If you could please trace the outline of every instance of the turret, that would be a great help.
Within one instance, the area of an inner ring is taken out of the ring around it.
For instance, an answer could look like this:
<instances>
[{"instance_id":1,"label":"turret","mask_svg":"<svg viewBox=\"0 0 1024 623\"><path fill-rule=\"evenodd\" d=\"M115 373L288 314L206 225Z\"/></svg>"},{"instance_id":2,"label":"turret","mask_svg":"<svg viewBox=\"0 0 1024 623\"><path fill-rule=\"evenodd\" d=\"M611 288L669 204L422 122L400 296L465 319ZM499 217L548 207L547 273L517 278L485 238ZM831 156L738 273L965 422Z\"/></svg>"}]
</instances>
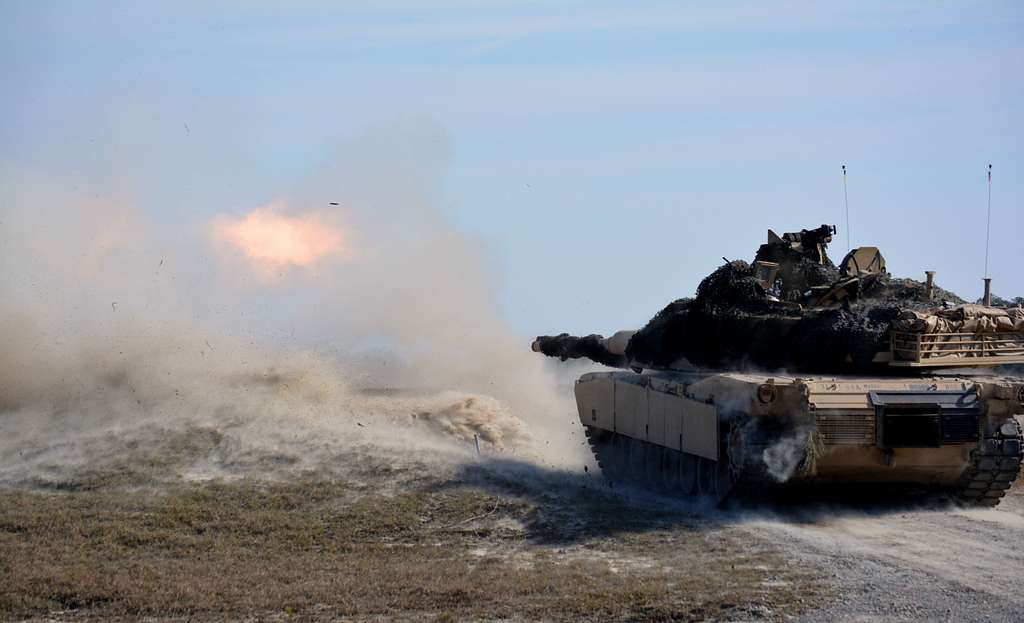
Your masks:
<instances>
[{"instance_id":1,"label":"turret","mask_svg":"<svg viewBox=\"0 0 1024 623\"><path fill-rule=\"evenodd\" d=\"M823 225L815 229L779 235L770 230L752 265L739 261L728 262L701 281L695 298L675 300L638 331L621 331L608 338L596 334L578 337L565 334L537 337L532 350L560 359L585 358L615 368L687 370L695 367L781 369L822 373L879 372L894 368L947 366L989 366L1007 363L1024 363L1024 314L1022 310L963 305L963 300L943 290L942 301L936 301L937 285L890 277L881 253L875 247L854 248L836 268L825 249L835 233L835 226Z\"/></svg>"}]
</instances>

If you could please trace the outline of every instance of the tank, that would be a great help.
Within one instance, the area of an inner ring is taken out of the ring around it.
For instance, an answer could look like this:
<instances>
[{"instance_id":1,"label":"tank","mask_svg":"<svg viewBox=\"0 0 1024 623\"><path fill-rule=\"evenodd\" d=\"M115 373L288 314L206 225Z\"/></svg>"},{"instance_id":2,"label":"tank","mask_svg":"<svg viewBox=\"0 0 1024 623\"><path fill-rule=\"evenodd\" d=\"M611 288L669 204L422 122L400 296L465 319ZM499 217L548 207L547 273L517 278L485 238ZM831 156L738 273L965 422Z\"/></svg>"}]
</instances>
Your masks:
<instances>
[{"instance_id":1,"label":"tank","mask_svg":"<svg viewBox=\"0 0 1024 623\"><path fill-rule=\"evenodd\" d=\"M715 500L798 483L875 483L931 485L949 489L964 505L996 506L1018 478L1023 449L1020 419L1024 414L1024 308L973 305L934 284L931 272L925 282L892 277L877 247L854 248L836 266L826 254L836 227L826 226L779 235L771 231L751 262L728 261L699 284L695 297L673 301L638 331L620 331L611 336L538 336L532 350L559 359L586 358L617 370L584 374L574 385L578 414L599 467L609 480L628 480L680 495L708 496Z\"/></svg>"}]
</instances>

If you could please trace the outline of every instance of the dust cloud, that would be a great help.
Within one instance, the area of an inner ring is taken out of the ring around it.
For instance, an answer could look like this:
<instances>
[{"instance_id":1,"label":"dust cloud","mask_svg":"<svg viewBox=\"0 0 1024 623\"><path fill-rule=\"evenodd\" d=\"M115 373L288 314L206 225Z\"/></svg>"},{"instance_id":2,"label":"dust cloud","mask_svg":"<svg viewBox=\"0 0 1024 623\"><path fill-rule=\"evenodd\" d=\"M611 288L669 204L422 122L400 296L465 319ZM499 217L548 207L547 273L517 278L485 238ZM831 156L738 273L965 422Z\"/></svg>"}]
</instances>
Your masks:
<instances>
[{"instance_id":1,"label":"dust cloud","mask_svg":"<svg viewBox=\"0 0 1024 623\"><path fill-rule=\"evenodd\" d=\"M320 467L335 455L357 448L365 455L395 460L421 450L462 460L481 452L510 453L555 465L576 459L578 447L569 445L573 405L523 339L507 327L496 301L500 269L484 242L458 229L445 202L443 183L451 149L443 130L418 122L370 130L346 140L319 170L259 205L197 206L168 215L152 209L144 179L116 185L21 172L5 174L0 195L0 314L4 340L0 358L0 482L62 479L69 471L153 447L183 451L167 440L210 441L183 469L200 476Z\"/></svg>"}]
</instances>

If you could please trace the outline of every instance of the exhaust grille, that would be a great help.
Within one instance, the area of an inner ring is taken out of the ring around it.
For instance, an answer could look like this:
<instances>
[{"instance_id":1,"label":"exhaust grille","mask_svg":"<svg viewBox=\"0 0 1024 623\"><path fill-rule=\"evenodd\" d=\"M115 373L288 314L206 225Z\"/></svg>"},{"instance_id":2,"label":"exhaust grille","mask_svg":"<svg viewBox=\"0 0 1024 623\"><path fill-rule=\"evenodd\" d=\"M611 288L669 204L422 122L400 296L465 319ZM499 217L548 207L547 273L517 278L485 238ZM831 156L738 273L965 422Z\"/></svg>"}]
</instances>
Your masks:
<instances>
[{"instance_id":1,"label":"exhaust grille","mask_svg":"<svg viewBox=\"0 0 1024 623\"><path fill-rule=\"evenodd\" d=\"M875 444L875 414L824 414L819 412L815 415L818 431L826 445L833 446L871 446Z\"/></svg>"},{"instance_id":2,"label":"exhaust grille","mask_svg":"<svg viewBox=\"0 0 1024 623\"><path fill-rule=\"evenodd\" d=\"M875 409L879 429L878 446L888 448L935 448L947 444L977 442L980 438L980 420L983 409L978 395L974 391L946 390L924 390L920 391L881 391L868 393L870 400Z\"/></svg>"},{"instance_id":3,"label":"exhaust grille","mask_svg":"<svg viewBox=\"0 0 1024 623\"><path fill-rule=\"evenodd\" d=\"M980 432L980 419L978 414L952 414L942 413L942 439L943 443L954 443L975 442L979 440Z\"/></svg>"},{"instance_id":4,"label":"exhaust grille","mask_svg":"<svg viewBox=\"0 0 1024 623\"><path fill-rule=\"evenodd\" d=\"M883 446L889 448L912 447L939 447L942 442L942 432L940 416L936 407L915 406L904 406L888 407L883 414Z\"/></svg>"}]
</instances>

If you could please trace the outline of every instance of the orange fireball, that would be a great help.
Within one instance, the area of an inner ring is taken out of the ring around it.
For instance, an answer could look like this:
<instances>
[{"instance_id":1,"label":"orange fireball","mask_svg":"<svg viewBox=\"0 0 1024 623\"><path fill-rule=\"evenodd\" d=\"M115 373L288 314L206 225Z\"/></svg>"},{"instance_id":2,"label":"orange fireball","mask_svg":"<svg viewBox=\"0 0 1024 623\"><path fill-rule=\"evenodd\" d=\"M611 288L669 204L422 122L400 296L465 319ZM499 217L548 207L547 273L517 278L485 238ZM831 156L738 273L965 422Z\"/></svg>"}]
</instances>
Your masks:
<instances>
[{"instance_id":1,"label":"orange fireball","mask_svg":"<svg viewBox=\"0 0 1024 623\"><path fill-rule=\"evenodd\" d=\"M274 206L256 209L238 218L223 217L214 224L214 232L218 238L230 244L262 268L277 269L293 266L305 267L310 266L329 255L342 253L345 238L340 230L327 223L318 214L284 214Z\"/></svg>"}]
</instances>

